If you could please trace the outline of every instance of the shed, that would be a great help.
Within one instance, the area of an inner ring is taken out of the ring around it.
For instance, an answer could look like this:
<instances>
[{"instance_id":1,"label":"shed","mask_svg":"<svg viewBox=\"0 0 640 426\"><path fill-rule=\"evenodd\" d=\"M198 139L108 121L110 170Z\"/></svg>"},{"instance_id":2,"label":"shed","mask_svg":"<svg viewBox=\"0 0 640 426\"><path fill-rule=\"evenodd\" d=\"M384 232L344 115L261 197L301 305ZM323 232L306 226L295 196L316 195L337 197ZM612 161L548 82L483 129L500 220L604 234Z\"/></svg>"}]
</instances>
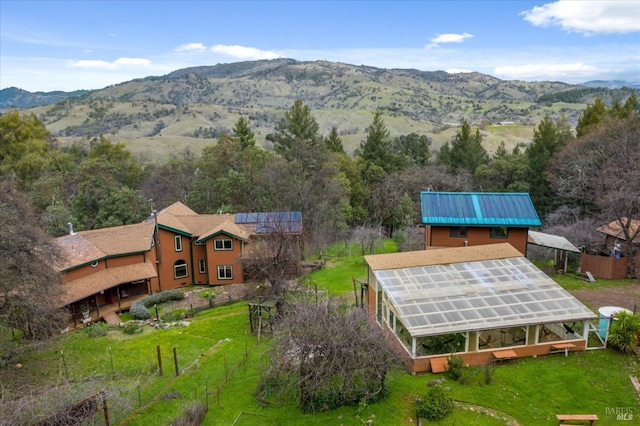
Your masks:
<instances>
[{"instance_id":1,"label":"shed","mask_svg":"<svg viewBox=\"0 0 640 426\"><path fill-rule=\"evenodd\" d=\"M454 247L493 244L508 242L522 253L526 254L528 227L538 227L542 224L528 193L441 192L428 192L420 193L422 222L425 227L425 247Z\"/></svg>"},{"instance_id":2,"label":"shed","mask_svg":"<svg viewBox=\"0 0 640 426\"><path fill-rule=\"evenodd\" d=\"M563 236L561 236L534 231L529 231L528 236L528 244L530 244L553 249L555 250L555 261L556 267L559 265L563 265L563 271L567 273L567 268L568 258L567 253L571 252L576 253L582 252Z\"/></svg>"}]
</instances>

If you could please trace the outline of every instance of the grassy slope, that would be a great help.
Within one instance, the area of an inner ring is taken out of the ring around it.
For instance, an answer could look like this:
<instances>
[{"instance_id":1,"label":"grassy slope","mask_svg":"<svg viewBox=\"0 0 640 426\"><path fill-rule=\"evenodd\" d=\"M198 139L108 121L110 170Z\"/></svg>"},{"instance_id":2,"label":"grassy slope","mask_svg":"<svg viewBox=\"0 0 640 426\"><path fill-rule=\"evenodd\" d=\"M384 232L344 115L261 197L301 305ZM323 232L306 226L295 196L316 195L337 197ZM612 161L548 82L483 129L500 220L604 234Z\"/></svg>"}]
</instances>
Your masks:
<instances>
[{"instance_id":1,"label":"grassy slope","mask_svg":"<svg viewBox=\"0 0 640 426\"><path fill-rule=\"evenodd\" d=\"M131 336L112 330L107 336L94 338L81 331L66 334L40 350L28 352L17 361L24 363L22 370L0 369L0 381L6 386L11 378L47 384L69 380L77 384L95 382L96 388L104 386L117 390L137 411L124 417L117 396L111 397L110 415L113 424L132 425L167 424L195 399L203 402L205 391L208 395L209 412L203 425L268 425L331 424L358 425L370 418L380 425L411 424L415 422L414 400L426 390L426 382L434 377L429 374L412 376L400 368L393 371L388 380L391 392L388 398L377 404L359 407L344 407L338 410L307 415L300 415L293 401L274 398L267 407L256 400L253 393L269 360L268 339L260 341L249 333L246 304L238 303L203 312L187 327L161 330L146 327L144 333ZM506 423L494 417L514 418L524 425L557 425L554 413L597 413L603 425L614 423L605 410L612 407L637 407L637 401L628 374L640 374L640 367L636 358L623 356L611 350L596 350L569 355L566 359L562 354L513 361L497 366L492 384L484 385L484 370L480 368L465 369L470 381L463 385L448 379L445 383L455 399L490 409L491 413L457 409L453 415L436 424L496 425ZM309 276L305 283L313 288L344 296L346 301L353 303L352 277L363 280L367 269L357 247L338 245L323 255L329 259L328 267ZM156 348L159 344L163 358L164 376L156 375ZM180 375L175 377L172 350L175 346L178 355ZM377 252L395 251L394 245L387 241ZM164 399L169 394L179 395L174 399ZM581 285L567 281L568 287ZM143 408L138 408L139 397Z\"/></svg>"}]
</instances>

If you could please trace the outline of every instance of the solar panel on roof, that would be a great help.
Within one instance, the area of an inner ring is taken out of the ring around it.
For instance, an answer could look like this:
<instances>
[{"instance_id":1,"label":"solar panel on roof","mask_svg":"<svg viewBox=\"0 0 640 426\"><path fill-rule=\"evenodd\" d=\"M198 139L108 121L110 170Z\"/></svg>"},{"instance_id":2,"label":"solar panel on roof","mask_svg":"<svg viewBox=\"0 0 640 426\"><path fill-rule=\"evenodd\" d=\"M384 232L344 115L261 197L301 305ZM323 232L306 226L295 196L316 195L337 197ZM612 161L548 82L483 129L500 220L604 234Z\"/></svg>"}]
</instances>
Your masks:
<instances>
[{"instance_id":1,"label":"solar panel on roof","mask_svg":"<svg viewBox=\"0 0 640 426\"><path fill-rule=\"evenodd\" d=\"M477 193L421 192L421 199L422 221L426 224L498 226L540 226L540 221L529 195L525 193Z\"/></svg>"}]
</instances>

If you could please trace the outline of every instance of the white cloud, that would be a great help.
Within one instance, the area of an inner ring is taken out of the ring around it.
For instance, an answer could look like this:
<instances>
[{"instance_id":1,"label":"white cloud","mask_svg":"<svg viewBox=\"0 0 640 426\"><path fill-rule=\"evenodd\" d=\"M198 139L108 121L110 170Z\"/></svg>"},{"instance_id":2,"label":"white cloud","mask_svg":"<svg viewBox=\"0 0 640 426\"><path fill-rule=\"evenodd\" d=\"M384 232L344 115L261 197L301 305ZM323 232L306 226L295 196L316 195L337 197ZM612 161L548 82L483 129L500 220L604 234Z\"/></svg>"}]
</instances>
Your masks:
<instances>
[{"instance_id":1,"label":"white cloud","mask_svg":"<svg viewBox=\"0 0 640 426\"><path fill-rule=\"evenodd\" d=\"M465 39L472 38L473 35L465 32L461 34L449 33L443 34L439 34L429 40L431 43L426 47L435 47L441 44L446 43L462 43Z\"/></svg>"},{"instance_id":2,"label":"white cloud","mask_svg":"<svg viewBox=\"0 0 640 426\"><path fill-rule=\"evenodd\" d=\"M579 79L580 80L588 79L599 74L608 71L599 68L581 63L573 63L571 64L530 64L513 66L503 66L494 68L493 73L501 78L523 80L559 80L563 81Z\"/></svg>"},{"instance_id":3,"label":"white cloud","mask_svg":"<svg viewBox=\"0 0 640 426\"><path fill-rule=\"evenodd\" d=\"M93 69L112 70L134 67L150 67L152 62L147 59L139 58L119 58L112 62L101 60L86 60L70 61L69 66L73 68Z\"/></svg>"},{"instance_id":4,"label":"white cloud","mask_svg":"<svg viewBox=\"0 0 640 426\"><path fill-rule=\"evenodd\" d=\"M273 51L271 51L237 45L222 45L218 44L210 48L212 52L218 53L234 57L239 59L246 60L275 59L283 56Z\"/></svg>"},{"instance_id":5,"label":"white cloud","mask_svg":"<svg viewBox=\"0 0 640 426\"><path fill-rule=\"evenodd\" d=\"M208 49L207 48L204 44L200 43L186 43L188 44L183 44L178 47L179 48L174 49L175 52L193 52L200 53L204 52Z\"/></svg>"},{"instance_id":6,"label":"white cloud","mask_svg":"<svg viewBox=\"0 0 640 426\"><path fill-rule=\"evenodd\" d=\"M602 33L628 33L640 31L640 2L635 0L617 1L574 1L561 0L553 3L548 3L541 6L536 6L532 9L521 13L525 20L536 26L559 26L568 32L575 32L587 34Z\"/></svg>"}]
</instances>

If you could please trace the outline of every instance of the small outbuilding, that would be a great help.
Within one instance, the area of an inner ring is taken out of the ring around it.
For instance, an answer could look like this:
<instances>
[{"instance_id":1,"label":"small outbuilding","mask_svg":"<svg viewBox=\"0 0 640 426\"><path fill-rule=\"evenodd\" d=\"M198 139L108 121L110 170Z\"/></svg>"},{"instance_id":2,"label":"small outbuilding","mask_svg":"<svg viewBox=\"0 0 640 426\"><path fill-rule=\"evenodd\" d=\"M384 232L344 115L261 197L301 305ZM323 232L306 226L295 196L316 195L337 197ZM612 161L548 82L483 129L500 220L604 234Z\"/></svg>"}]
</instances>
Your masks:
<instances>
[{"instance_id":1,"label":"small outbuilding","mask_svg":"<svg viewBox=\"0 0 640 426\"><path fill-rule=\"evenodd\" d=\"M504 359L586 350L589 332L597 333L597 326L590 323L599 317L534 265L518 250L507 243L489 245L448 248L365 256L368 267L368 311L381 327L389 332L389 340L404 360L407 368L412 373L445 371L450 354L462 356L465 365L481 365Z\"/></svg>"},{"instance_id":2,"label":"small outbuilding","mask_svg":"<svg viewBox=\"0 0 640 426\"><path fill-rule=\"evenodd\" d=\"M422 222L425 227L425 247L455 247L494 244L509 243L523 254L526 254L529 227L538 227L542 224L528 193L442 192L433 192L429 191L420 193Z\"/></svg>"},{"instance_id":3,"label":"small outbuilding","mask_svg":"<svg viewBox=\"0 0 640 426\"><path fill-rule=\"evenodd\" d=\"M528 231L528 244L542 247L552 249L555 251L555 262L556 268L561 268L566 274L568 266L568 253L574 253L579 254L582 252L567 239L561 236L534 231Z\"/></svg>"}]
</instances>

